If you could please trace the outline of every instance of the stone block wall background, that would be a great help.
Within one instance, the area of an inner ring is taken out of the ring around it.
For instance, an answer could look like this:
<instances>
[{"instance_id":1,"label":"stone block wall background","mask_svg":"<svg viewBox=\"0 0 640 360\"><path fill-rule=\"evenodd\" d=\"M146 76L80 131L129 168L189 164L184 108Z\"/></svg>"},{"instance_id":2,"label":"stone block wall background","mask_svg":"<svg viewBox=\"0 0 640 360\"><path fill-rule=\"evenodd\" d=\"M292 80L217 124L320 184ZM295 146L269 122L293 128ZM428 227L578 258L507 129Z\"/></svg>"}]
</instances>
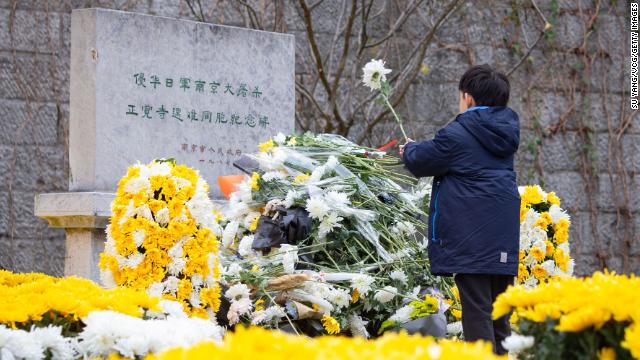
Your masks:
<instances>
[{"instance_id":1,"label":"stone block wall background","mask_svg":"<svg viewBox=\"0 0 640 360\"><path fill-rule=\"evenodd\" d=\"M474 64L488 63L504 71L517 67L510 76L512 88L511 106L520 113L522 130L521 143L517 164L520 184L539 183L549 191L556 191L572 216L571 238L577 273L586 274L606 266L613 270L640 273L640 188L638 178L640 167L640 114L631 112L628 102L629 76L628 3L624 1L571 0L523 0L503 1L475 0L461 3L435 33L422 60L421 71L412 82L398 108L411 135L418 139L430 137L457 112L457 81L466 68ZM191 0L0 0L0 210L0 267L17 271L40 271L61 276L64 262L64 232L46 227L46 223L33 216L34 194L67 190L68 169L67 140L69 89L70 13L73 8L101 7L195 20ZM260 12L253 14L239 2L230 0L203 0L203 16L213 22L236 26L256 27L256 22L296 35L296 73L301 83L312 76L314 62L299 1L263 0L248 1ZM334 48L337 31L344 31L343 9L348 9L348 0L323 0L311 11L318 48L325 54ZM410 22L417 18L427 24L434 24L438 11L447 1L422 1L404 30L392 34L399 45L388 57L391 67L413 47L411 30L420 28ZM351 129L334 130L373 145L380 145L399 136L392 122L388 121L366 133L358 121ZM374 11L382 11L377 20L368 25L370 32L383 34L393 27L394 11L413 1L408 0L388 1L374 1ZM536 6L553 27L536 42L542 26ZM316 116L300 98L297 118ZM319 89L314 93L321 104L327 100ZM346 67L350 72L356 65L347 57Z\"/></svg>"}]
</instances>

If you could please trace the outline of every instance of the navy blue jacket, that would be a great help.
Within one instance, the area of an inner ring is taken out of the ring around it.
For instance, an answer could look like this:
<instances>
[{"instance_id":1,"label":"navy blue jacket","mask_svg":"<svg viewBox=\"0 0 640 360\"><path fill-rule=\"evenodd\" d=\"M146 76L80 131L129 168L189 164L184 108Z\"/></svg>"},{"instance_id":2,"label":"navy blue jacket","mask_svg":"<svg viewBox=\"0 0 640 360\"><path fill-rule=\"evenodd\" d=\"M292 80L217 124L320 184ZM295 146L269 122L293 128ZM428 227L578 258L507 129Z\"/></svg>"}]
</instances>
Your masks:
<instances>
[{"instance_id":1,"label":"navy blue jacket","mask_svg":"<svg viewBox=\"0 0 640 360\"><path fill-rule=\"evenodd\" d=\"M456 273L516 275L518 267L519 243L519 219L520 199L516 183L516 174L514 170L514 156L519 146L519 120L517 114L508 107L476 107L458 115L454 121L436 133L434 140L410 143L405 146L403 159L406 166L415 177L434 177L428 225L429 253L431 272L437 275L447 275Z\"/></svg>"}]
</instances>

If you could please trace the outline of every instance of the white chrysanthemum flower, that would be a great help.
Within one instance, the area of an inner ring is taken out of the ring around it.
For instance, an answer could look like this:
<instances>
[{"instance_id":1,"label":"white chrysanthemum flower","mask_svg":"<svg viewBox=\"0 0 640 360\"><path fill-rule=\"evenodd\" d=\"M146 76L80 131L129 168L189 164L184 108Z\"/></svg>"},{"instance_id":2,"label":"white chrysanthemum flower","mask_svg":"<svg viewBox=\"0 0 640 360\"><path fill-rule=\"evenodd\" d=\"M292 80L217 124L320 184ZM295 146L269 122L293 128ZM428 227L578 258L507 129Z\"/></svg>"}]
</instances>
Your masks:
<instances>
[{"instance_id":1,"label":"white chrysanthemum flower","mask_svg":"<svg viewBox=\"0 0 640 360\"><path fill-rule=\"evenodd\" d=\"M285 244L281 244L278 253L280 253L282 257L282 264L284 268L284 272L289 274L294 272L295 268L295 264L297 263L298 259L298 247L293 245Z\"/></svg>"},{"instance_id":2,"label":"white chrysanthemum flower","mask_svg":"<svg viewBox=\"0 0 640 360\"><path fill-rule=\"evenodd\" d=\"M234 241L238 231L239 226L239 222L235 220L231 221L230 221L224 229L222 239L222 243L223 247L228 248L232 245Z\"/></svg>"},{"instance_id":3,"label":"white chrysanthemum flower","mask_svg":"<svg viewBox=\"0 0 640 360\"><path fill-rule=\"evenodd\" d=\"M569 242L565 242L559 245L556 247L563 250L566 255L570 254L570 247Z\"/></svg>"},{"instance_id":4,"label":"white chrysanthemum flower","mask_svg":"<svg viewBox=\"0 0 640 360\"><path fill-rule=\"evenodd\" d=\"M546 244L545 242L546 238L544 239L538 239L532 244L531 249L532 250L533 248L537 248L544 253L546 253Z\"/></svg>"},{"instance_id":5,"label":"white chrysanthemum flower","mask_svg":"<svg viewBox=\"0 0 640 360\"><path fill-rule=\"evenodd\" d=\"M183 306L180 302L162 299L159 303L159 305L163 312L169 316L180 318L188 318L188 314L184 312Z\"/></svg>"},{"instance_id":6,"label":"white chrysanthemum flower","mask_svg":"<svg viewBox=\"0 0 640 360\"><path fill-rule=\"evenodd\" d=\"M285 197L284 204L285 207L288 208L292 207L294 204L296 199L300 197L300 195L297 191L293 190L289 190L286 195Z\"/></svg>"},{"instance_id":7,"label":"white chrysanthemum flower","mask_svg":"<svg viewBox=\"0 0 640 360\"><path fill-rule=\"evenodd\" d=\"M214 207L213 203L210 199L206 190L206 183L202 178L198 179L197 188L199 188L191 199L185 203L186 206L191 214L198 224L203 226L212 227L215 222L216 224L214 213L213 215Z\"/></svg>"},{"instance_id":8,"label":"white chrysanthemum flower","mask_svg":"<svg viewBox=\"0 0 640 360\"><path fill-rule=\"evenodd\" d=\"M198 291L192 291L189 300L190 304L195 308L196 308L200 307L201 303L200 295Z\"/></svg>"},{"instance_id":9,"label":"white chrysanthemum flower","mask_svg":"<svg viewBox=\"0 0 640 360\"><path fill-rule=\"evenodd\" d=\"M247 314L251 311L253 305L249 298L242 298L238 300L231 302L227 316L230 325L234 325L239 322L240 316Z\"/></svg>"},{"instance_id":10,"label":"white chrysanthemum flower","mask_svg":"<svg viewBox=\"0 0 640 360\"><path fill-rule=\"evenodd\" d=\"M526 231L531 228L533 228L540 217L540 214L536 211L534 209L530 208L525 215L525 216L520 226L521 226L521 231L525 230Z\"/></svg>"},{"instance_id":11,"label":"white chrysanthemum flower","mask_svg":"<svg viewBox=\"0 0 640 360\"><path fill-rule=\"evenodd\" d=\"M279 306L275 305L262 310L257 311L252 314L252 324L256 325L275 322L279 321L282 318L286 316L283 308Z\"/></svg>"},{"instance_id":12,"label":"white chrysanthemum flower","mask_svg":"<svg viewBox=\"0 0 640 360\"><path fill-rule=\"evenodd\" d=\"M333 155L331 155L327 160L326 164L325 165L328 170L332 170L335 169L336 166L340 164L338 158Z\"/></svg>"},{"instance_id":13,"label":"white chrysanthemum flower","mask_svg":"<svg viewBox=\"0 0 640 360\"><path fill-rule=\"evenodd\" d=\"M204 285L204 280L202 276L202 275L196 273L191 276L191 281L192 285L194 288L198 288Z\"/></svg>"},{"instance_id":14,"label":"white chrysanthemum flower","mask_svg":"<svg viewBox=\"0 0 640 360\"><path fill-rule=\"evenodd\" d=\"M253 254L254 252L252 248L252 246L254 239L254 235L248 235L243 237L239 243L238 250L238 254L239 252L240 256L246 257Z\"/></svg>"},{"instance_id":15,"label":"white chrysanthemum flower","mask_svg":"<svg viewBox=\"0 0 640 360\"><path fill-rule=\"evenodd\" d=\"M519 248L520 250L529 251L532 243L532 239L529 235L529 231L528 230L526 231L522 231L520 232L519 241Z\"/></svg>"},{"instance_id":16,"label":"white chrysanthemum flower","mask_svg":"<svg viewBox=\"0 0 640 360\"><path fill-rule=\"evenodd\" d=\"M517 353L532 347L535 342L535 338L532 336L524 336L516 333L512 333L511 335L506 338L502 341L502 345L506 350L510 352Z\"/></svg>"},{"instance_id":17,"label":"white chrysanthemum flower","mask_svg":"<svg viewBox=\"0 0 640 360\"><path fill-rule=\"evenodd\" d=\"M523 260L522 261L523 264L530 268L537 264L538 262L538 260L531 254L527 254Z\"/></svg>"},{"instance_id":18,"label":"white chrysanthemum flower","mask_svg":"<svg viewBox=\"0 0 640 360\"><path fill-rule=\"evenodd\" d=\"M0 354L3 359L42 359L44 350L37 341L35 341L29 333L23 330L17 329L16 330L10 329L1 324L0 325Z\"/></svg>"},{"instance_id":19,"label":"white chrysanthemum flower","mask_svg":"<svg viewBox=\"0 0 640 360\"><path fill-rule=\"evenodd\" d=\"M394 280L398 281L405 285L407 285L408 279L407 275L401 270L393 270L389 275L390 278Z\"/></svg>"},{"instance_id":20,"label":"white chrysanthemum flower","mask_svg":"<svg viewBox=\"0 0 640 360\"><path fill-rule=\"evenodd\" d=\"M238 277L240 274L240 270L241 272L242 268L239 264L235 263L232 263L222 271L225 276Z\"/></svg>"},{"instance_id":21,"label":"white chrysanthemum flower","mask_svg":"<svg viewBox=\"0 0 640 360\"><path fill-rule=\"evenodd\" d=\"M312 184L317 182L321 180L327 170L326 166L322 165L321 166L317 166L312 172L307 182Z\"/></svg>"},{"instance_id":22,"label":"white chrysanthemum flower","mask_svg":"<svg viewBox=\"0 0 640 360\"><path fill-rule=\"evenodd\" d=\"M524 284L525 288L530 289L537 287L538 281L534 276L529 276L524 282Z\"/></svg>"},{"instance_id":23,"label":"white chrysanthemum flower","mask_svg":"<svg viewBox=\"0 0 640 360\"><path fill-rule=\"evenodd\" d=\"M463 330L461 321L457 321L452 323L447 324L447 328L446 326L448 336L449 335L453 335L453 336L461 334Z\"/></svg>"},{"instance_id":24,"label":"white chrysanthemum flower","mask_svg":"<svg viewBox=\"0 0 640 360\"><path fill-rule=\"evenodd\" d=\"M416 233L416 231L417 231L415 227L411 222L407 221L400 221L395 224L390 228L391 232L392 232L401 236L410 236Z\"/></svg>"},{"instance_id":25,"label":"white chrysanthemum flower","mask_svg":"<svg viewBox=\"0 0 640 360\"><path fill-rule=\"evenodd\" d=\"M232 285L225 293L225 297L232 301L238 301L241 299L249 298L250 294L250 291L246 284L239 283L239 284Z\"/></svg>"},{"instance_id":26,"label":"white chrysanthemum flower","mask_svg":"<svg viewBox=\"0 0 640 360\"><path fill-rule=\"evenodd\" d=\"M280 145L284 145L286 141L286 135L282 134L284 133L279 132L276 136L273 137L273 139L276 143Z\"/></svg>"},{"instance_id":27,"label":"white chrysanthemum flower","mask_svg":"<svg viewBox=\"0 0 640 360\"><path fill-rule=\"evenodd\" d=\"M406 305L396 310L396 312L389 319L389 320L394 321L401 324L407 322L412 319L411 318L411 314L414 310L414 308L410 305Z\"/></svg>"},{"instance_id":28,"label":"white chrysanthemum flower","mask_svg":"<svg viewBox=\"0 0 640 360\"><path fill-rule=\"evenodd\" d=\"M137 176L132 178L124 185L123 190L128 193L132 194L136 194L142 191L148 192L151 189L151 185L148 177Z\"/></svg>"},{"instance_id":29,"label":"white chrysanthemum flower","mask_svg":"<svg viewBox=\"0 0 640 360\"><path fill-rule=\"evenodd\" d=\"M62 327L49 325L45 327L32 327L29 333L32 338L39 343L44 352L49 351L53 360L71 359L74 358L74 351L69 340L62 336Z\"/></svg>"},{"instance_id":30,"label":"white chrysanthemum flower","mask_svg":"<svg viewBox=\"0 0 640 360\"><path fill-rule=\"evenodd\" d=\"M143 229L135 229L132 234L134 242L136 246L136 247L140 247L142 245L145 238L145 233Z\"/></svg>"},{"instance_id":31,"label":"white chrysanthemum flower","mask_svg":"<svg viewBox=\"0 0 640 360\"><path fill-rule=\"evenodd\" d=\"M313 281L306 281L304 284L304 291L314 296L324 299L329 299L332 295L334 288L331 286L325 283Z\"/></svg>"},{"instance_id":32,"label":"white chrysanthemum flower","mask_svg":"<svg viewBox=\"0 0 640 360\"><path fill-rule=\"evenodd\" d=\"M366 328L367 322L363 320L360 316L355 314L351 314L348 319L349 329L352 335L355 337L369 338L370 336Z\"/></svg>"},{"instance_id":33,"label":"white chrysanthemum flower","mask_svg":"<svg viewBox=\"0 0 640 360\"><path fill-rule=\"evenodd\" d=\"M130 268L136 268L144 259L145 255L141 253L136 252L127 257L123 265Z\"/></svg>"},{"instance_id":34,"label":"white chrysanthemum flower","mask_svg":"<svg viewBox=\"0 0 640 360\"><path fill-rule=\"evenodd\" d=\"M186 261L184 258L180 257L181 258L173 258L167 266L167 270L170 275L176 276L180 275L180 274L185 267L186 265Z\"/></svg>"},{"instance_id":35,"label":"white chrysanthemum flower","mask_svg":"<svg viewBox=\"0 0 640 360\"><path fill-rule=\"evenodd\" d=\"M384 304L392 300L395 296L397 292L397 288L390 286L385 286L384 288L377 291L374 296L374 299L379 302Z\"/></svg>"},{"instance_id":36,"label":"white chrysanthemum flower","mask_svg":"<svg viewBox=\"0 0 640 360\"><path fill-rule=\"evenodd\" d=\"M136 215L137 215L146 219L150 221L154 221L151 210L147 204L143 204L135 209Z\"/></svg>"},{"instance_id":37,"label":"white chrysanthemum flower","mask_svg":"<svg viewBox=\"0 0 640 360\"><path fill-rule=\"evenodd\" d=\"M169 276L163 283L164 283L164 287L168 294L174 294L176 293L178 288L179 280L177 277L173 276Z\"/></svg>"},{"instance_id":38,"label":"white chrysanthemum flower","mask_svg":"<svg viewBox=\"0 0 640 360\"><path fill-rule=\"evenodd\" d=\"M170 175L172 166L167 162L152 162L148 167L148 175L149 177L154 176L166 176Z\"/></svg>"},{"instance_id":39,"label":"white chrysanthemum flower","mask_svg":"<svg viewBox=\"0 0 640 360\"><path fill-rule=\"evenodd\" d=\"M321 220L329 212L330 208L326 203L323 198L317 197L312 197L307 200L306 208L305 209L309 212L309 216L313 218Z\"/></svg>"},{"instance_id":40,"label":"white chrysanthemum flower","mask_svg":"<svg viewBox=\"0 0 640 360\"><path fill-rule=\"evenodd\" d=\"M328 191L324 196L325 201L330 208L335 209L341 209L349 204L349 199L347 194L342 192L332 191Z\"/></svg>"},{"instance_id":41,"label":"white chrysanthemum flower","mask_svg":"<svg viewBox=\"0 0 640 360\"><path fill-rule=\"evenodd\" d=\"M551 277L556 275L559 269L555 266L555 262L552 260L545 260L541 265L541 267L545 270L547 274Z\"/></svg>"},{"instance_id":42,"label":"white chrysanthemum flower","mask_svg":"<svg viewBox=\"0 0 640 360\"><path fill-rule=\"evenodd\" d=\"M185 237L175 243L167 252L169 256L173 259L182 258L183 254L183 245L185 241Z\"/></svg>"},{"instance_id":43,"label":"white chrysanthemum flower","mask_svg":"<svg viewBox=\"0 0 640 360\"><path fill-rule=\"evenodd\" d=\"M100 271L100 279L101 283L105 288L110 289L117 287L117 283L115 281L112 271L108 269L105 269Z\"/></svg>"},{"instance_id":44,"label":"white chrysanthemum flower","mask_svg":"<svg viewBox=\"0 0 640 360\"><path fill-rule=\"evenodd\" d=\"M269 171L264 173L261 177L263 180L267 182L275 180L282 180L286 178L286 174L280 171Z\"/></svg>"},{"instance_id":45,"label":"white chrysanthemum flower","mask_svg":"<svg viewBox=\"0 0 640 360\"><path fill-rule=\"evenodd\" d=\"M567 212L563 210L560 206L556 205L551 205L548 212L554 224L555 223L556 223L562 219L569 220L570 220L570 217Z\"/></svg>"},{"instance_id":46,"label":"white chrysanthemum flower","mask_svg":"<svg viewBox=\"0 0 640 360\"><path fill-rule=\"evenodd\" d=\"M330 291L326 299L337 306L337 309L344 308L349 306L351 300L351 296L349 292L345 289L337 288Z\"/></svg>"},{"instance_id":47,"label":"white chrysanthemum flower","mask_svg":"<svg viewBox=\"0 0 640 360\"><path fill-rule=\"evenodd\" d=\"M170 216L169 209L165 207L158 211L155 217L157 223L161 225L166 225L170 220Z\"/></svg>"},{"instance_id":48,"label":"white chrysanthemum flower","mask_svg":"<svg viewBox=\"0 0 640 360\"><path fill-rule=\"evenodd\" d=\"M336 228L340 228L341 226L340 222L344 219L335 212L330 212L321 222L318 229L318 235L320 239L325 239L326 235L332 232Z\"/></svg>"},{"instance_id":49,"label":"white chrysanthemum flower","mask_svg":"<svg viewBox=\"0 0 640 360\"><path fill-rule=\"evenodd\" d=\"M351 280L351 289L357 289L360 294L364 296L371 290L371 286L375 280L372 276L361 274Z\"/></svg>"},{"instance_id":50,"label":"white chrysanthemum flower","mask_svg":"<svg viewBox=\"0 0 640 360\"><path fill-rule=\"evenodd\" d=\"M385 68L385 64L383 60L373 59L365 65L363 69L363 83L372 90L377 90L381 89L382 82L386 81L386 75L392 71L389 69Z\"/></svg>"},{"instance_id":51,"label":"white chrysanthemum flower","mask_svg":"<svg viewBox=\"0 0 640 360\"><path fill-rule=\"evenodd\" d=\"M244 218L242 222L242 224L245 229L249 229L254 220L258 217L260 217L260 212L254 211L250 211Z\"/></svg>"},{"instance_id":52,"label":"white chrysanthemum flower","mask_svg":"<svg viewBox=\"0 0 640 360\"><path fill-rule=\"evenodd\" d=\"M528 235L531 240L532 244L535 244L547 240L547 232L539 227L533 227L533 228L529 230Z\"/></svg>"},{"instance_id":53,"label":"white chrysanthemum flower","mask_svg":"<svg viewBox=\"0 0 640 360\"><path fill-rule=\"evenodd\" d=\"M574 271L575 265L575 260L570 258L567 264L567 271L564 273L568 276L572 276Z\"/></svg>"},{"instance_id":54,"label":"white chrysanthemum flower","mask_svg":"<svg viewBox=\"0 0 640 360\"><path fill-rule=\"evenodd\" d=\"M147 288L146 293L151 296L160 297L162 296L164 289L164 285L160 282L154 282Z\"/></svg>"},{"instance_id":55,"label":"white chrysanthemum flower","mask_svg":"<svg viewBox=\"0 0 640 360\"><path fill-rule=\"evenodd\" d=\"M421 288L419 285L415 287L414 288L411 293L411 297L418 297L418 296L420 293Z\"/></svg>"}]
</instances>

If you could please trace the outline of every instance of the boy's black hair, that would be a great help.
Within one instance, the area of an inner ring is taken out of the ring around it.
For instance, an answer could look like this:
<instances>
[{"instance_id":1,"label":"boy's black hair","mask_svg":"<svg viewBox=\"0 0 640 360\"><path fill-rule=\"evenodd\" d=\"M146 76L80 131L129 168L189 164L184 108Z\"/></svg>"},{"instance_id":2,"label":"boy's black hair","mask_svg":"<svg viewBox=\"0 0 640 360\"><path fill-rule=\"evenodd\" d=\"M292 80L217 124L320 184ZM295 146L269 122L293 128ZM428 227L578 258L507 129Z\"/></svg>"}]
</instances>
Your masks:
<instances>
[{"instance_id":1,"label":"boy's black hair","mask_svg":"<svg viewBox=\"0 0 640 360\"><path fill-rule=\"evenodd\" d=\"M487 106L506 106L509 100L510 86L508 79L505 75L495 70L488 65L484 64L475 66L466 71L460 80L459 85L459 90L471 95L478 106L482 105Z\"/></svg>"}]
</instances>

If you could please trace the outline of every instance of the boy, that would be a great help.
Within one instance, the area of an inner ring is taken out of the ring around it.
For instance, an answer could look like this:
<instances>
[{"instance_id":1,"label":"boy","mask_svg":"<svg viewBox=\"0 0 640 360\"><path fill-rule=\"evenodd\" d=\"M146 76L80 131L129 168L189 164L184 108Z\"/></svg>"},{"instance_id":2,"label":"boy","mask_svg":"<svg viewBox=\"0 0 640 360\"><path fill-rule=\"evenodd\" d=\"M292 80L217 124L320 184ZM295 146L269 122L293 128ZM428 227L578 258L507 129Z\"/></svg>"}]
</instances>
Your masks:
<instances>
[{"instance_id":1,"label":"boy","mask_svg":"<svg viewBox=\"0 0 640 360\"><path fill-rule=\"evenodd\" d=\"M432 274L445 276L455 274L454 279L459 290L462 308L462 325L466 341L485 340L491 342L497 355L506 353L501 343L510 333L508 316L492 321L492 302L513 283L518 268L519 244L519 215L520 201L514 169L514 157L519 145L519 116L506 106L509 98L510 85L506 76L485 65L470 68L459 81L459 99L460 113L455 120L437 132L434 139L421 142L408 141L400 150L405 165L415 177L434 176L428 227L429 244L428 249Z\"/></svg>"}]
</instances>

